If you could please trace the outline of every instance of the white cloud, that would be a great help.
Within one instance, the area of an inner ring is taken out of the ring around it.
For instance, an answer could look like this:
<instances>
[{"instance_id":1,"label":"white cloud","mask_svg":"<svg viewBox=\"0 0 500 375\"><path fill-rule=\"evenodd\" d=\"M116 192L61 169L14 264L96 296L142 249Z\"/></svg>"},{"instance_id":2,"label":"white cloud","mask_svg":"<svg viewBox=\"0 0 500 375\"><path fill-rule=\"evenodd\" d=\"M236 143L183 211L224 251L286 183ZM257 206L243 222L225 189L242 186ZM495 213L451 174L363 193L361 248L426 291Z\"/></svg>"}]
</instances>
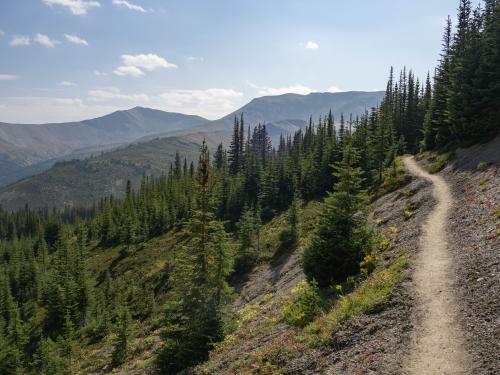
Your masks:
<instances>
[{"instance_id":1,"label":"white cloud","mask_svg":"<svg viewBox=\"0 0 500 375\"><path fill-rule=\"evenodd\" d=\"M129 107L97 102L89 102L77 97L53 97L34 96L30 97L0 97L0 106L3 109L0 113L0 121L15 123L39 123L54 122L77 121L96 117L111 113L111 112ZM28 112L26 108L30 109Z\"/></svg>"},{"instance_id":2,"label":"white cloud","mask_svg":"<svg viewBox=\"0 0 500 375\"><path fill-rule=\"evenodd\" d=\"M150 54L129 55L125 54L121 56L122 61L125 66L134 66L138 68L142 68L151 71L160 68L177 68L177 65L169 62L163 58L155 54L149 53Z\"/></svg>"},{"instance_id":3,"label":"white cloud","mask_svg":"<svg viewBox=\"0 0 500 375\"><path fill-rule=\"evenodd\" d=\"M319 47L319 45L315 42L312 41L308 41L305 47L307 49L318 49Z\"/></svg>"},{"instance_id":4,"label":"white cloud","mask_svg":"<svg viewBox=\"0 0 500 375\"><path fill-rule=\"evenodd\" d=\"M31 41L29 36L18 35L14 35L16 36L13 36L9 44L13 46L25 46L29 45Z\"/></svg>"},{"instance_id":5,"label":"white cloud","mask_svg":"<svg viewBox=\"0 0 500 375\"><path fill-rule=\"evenodd\" d=\"M19 79L20 77L16 75L6 74L0 74L0 81L10 81Z\"/></svg>"},{"instance_id":6,"label":"white cloud","mask_svg":"<svg viewBox=\"0 0 500 375\"><path fill-rule=\"evenodd\" d=\"M117 67L113 72L116 75L121 76L125 76L129 75L134 77L138 77L144 75L143 70L152 71L161 68L169 69L170 68L177 68L177 65L169 62L163 58L155 54L147 54L129 55L127 54L121 55L122 63L123 65Z\"/></svg>"},{"instance_id":7,"label":"white cloud","mask_svg":"<svg viewBox=\"0 0 500 375\"><path fill-rule=\"evenodd\" d=\"M84 105L83 100L82 100L78 98L53 98L55 104L66 106L74 106L81 107Z\"/></svg>"},{"instance_id":8,"label":"white cloud","mask_svg":"<svg viewBox=\"0 0 500 375\"><path fill-rule=\"evenodd\" d=\"M38 33L33 40L34 40L34 42L38 43L48 48L55 48L57 44L61 43L59 41L50 39L47 35L42 34Z\"/></svg>"},{"instance_id":9,"label":"white cloud","mask_svg":"<svg viewBox=\"0 0 500 375\"><path fill-rule=\"evenodd\" d=\"M77 15L85 15L90 8L100 7L100 3L95 0L42 0L46 5L51 6L56 5L66 7L72 14Z\"/></svg>"},{"instance_id":10,"label":"white cloud","mask_svg":"<svg viewBox=\"0 0 500 375\"><path fill-rule=\"evenodd\" d=\"M77 84L73 82L69 81L63 81L59 83L59 87L60 86L68 87L77 86Z\"/></svg>"},{"instance_id":11,"label":"white cloud","mask_svg":"<svg viewBox=\"0 0 500 375\"><path fill-rule=\"evenodd\" d=\"M248 80L245 80L246 84L252 88L257 89L265 89L265 87L261 87Z\"/></svg>"},{"instance_id":12,"label":"white cloud","mask_svg":"<svg viewBox=\"0 0 500 375\"><path fill-rule=\"evenodd\" d=\"M242 104L243 94L232 89L211 88L204 90L172 90L161 94L160 97L162 102L160 106L164 110L177 112L197 114L209 118L217 118L235 110Z\"/></svg>"},{"instance_id":13,"label":"white cloud","mask_svg":"<svg viewBox=\"0 0 500 375\"><path fill-rule=\"evenodd\" d=\"M193 61L204 62L204 57L188 56L187 59L189 61Z\"/></svg>"},{"instance_id":14,"label":"white cloud","mask_svg":"<svg viewBox=\"0 0 500 375\"><path fill-rule=\"evenodd\" d=\"M97 70L94 70L94 75L97 76L107 76L107 73L101 72Z\"/></svg>"},{"instance_id":15,"label":"white cloud","mask_svg":"<svg viewBox=\"0 0 500 375\"><path fill-rule=\"evenodd\" d=\"M259 88L258 94L262 96L270 96L281 95L289 93L293 93L297 94L306 95L317 91L311 88L301 85L294 85L292 86L277 88L270 88L272 87L264 88Z\"/></svg>"},{"instance_id":16,"label":"white cloud","mask_svg":"<svg viewBox=\"0 0 500 375\"><path fill-rule=\"evenodd\" d=\"M0 32L0 37L4 36L5 34L1 29Z\"/></svg>"},{"instance_id":17,"label":"white cloud","mask_svg":"<svg viewBox=\"0 0 500 375\"><path fill-rule=\"evenodd\" d=\"M248 80L247 79L246 84L252 88L258 90L258 94L262 96L270 96L281 95L291 93L306 95L315 92L320 92L320 90L313 89L303 85L293 85L285 87L279 87L277 88L260 86ZM343 90L335 86L331 86L325 91L333 93L343 92Z\"/></svg>"},{"instance_id":18,"label":"white cloud","mask_svg":"<svg viewBox=\"0 0 500 375\"><path fill-rule=\"evenodd\" d=\"M83 45L88 46L88 42L86 40L74 35L68 34L64 34L65 38L71 43L79 45Z\"/></svg>"},{"instance_id":19,"label":"white cloud","mask_svg":"<svg viewBox=\"0 0 500 375\"><path fill-rule=\"evenodd\" d=\"M144 72L138 68L134 66L119 66L112 72L116 75L121 76L129 76L138 77L144 75Z\"/></svg>"},{"instance_id":20,"label":"white cloud","mask_svg":"<svg viewBox=\"0 0 500 375\"><path fill-rule=\"evenodd\" d=\"M113 4L121 7L125 7L129 9L130 10L138 11L144 13L146 13L146 10L142 7L138 5L131 3L125 0L113 0L112 2Z\"/></svg>"},{"instance_id":21,"label":"white cloud","mask_svg":"<svg viewBox=\"0 0 500 375\"><path fill-rule=\"evenodd\" d=\"M88 94L90 100L97 101L120 100L140 101L144 102L149 101L149 96L145 94L137 94L127 95L121 93L120 89L113 87L104 87L106 88L101 88L89 91Z\"/></svg>"},{"instance_id":22,"label":"white cloud","mask_svg":"<svg viewBox=\"0 0 500 375\"><path fill-rule=\"evenodd\" d=\"M342 92L344 91L336 86L332 86L327 89L327 92L334 93Z\"/></svg>"},{"instance_id":23,"label":"white cloud","mask_svg":"<svg viewBox=\"0 0 500 375\"><path fill-rule=\"evenodd\" d=\"M92 118L110 113L114 111L126 109L133 105L144 105L162 110L196 114L212 119L219 118L241 107L245 99L242 93L231 89L213 88L205 90L172 90L153 96L141 93L131 94L122 92L116 87L101 87L88 91L86 98L70 97L0 97L0 106L2 110L0 114L0 121L19 123L33 123L52 122L75 121ZM25 110L30 107L30 111Z\"/></svg>"}]
</instances>

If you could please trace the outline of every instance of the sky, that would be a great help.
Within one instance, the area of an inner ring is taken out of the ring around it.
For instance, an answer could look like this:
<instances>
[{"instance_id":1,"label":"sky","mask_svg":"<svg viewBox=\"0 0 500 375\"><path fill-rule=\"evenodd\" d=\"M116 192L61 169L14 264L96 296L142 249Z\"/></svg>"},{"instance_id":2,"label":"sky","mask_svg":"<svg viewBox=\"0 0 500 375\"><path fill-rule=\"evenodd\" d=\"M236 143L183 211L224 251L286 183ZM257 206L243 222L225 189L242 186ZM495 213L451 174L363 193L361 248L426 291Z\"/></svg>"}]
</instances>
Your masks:
<instances>
[{"instance_id":1,"label":"sky","mask_svg":"<svg viewBox=\"0 0 500 375\"><path fill-rule=\"evenodd\" d=\"M140 106L203 116L210 119L216 119L240 107L256 97L291 92L302 94L313 92L364 90L384 90L390 66L398 70L406 65L422 78L436 66L446 16L456 14L457 0L178 0L1 0L0 5L0 122L33 123L74 121L100 116L117 110Z\"/></svg>"}]
</instances>

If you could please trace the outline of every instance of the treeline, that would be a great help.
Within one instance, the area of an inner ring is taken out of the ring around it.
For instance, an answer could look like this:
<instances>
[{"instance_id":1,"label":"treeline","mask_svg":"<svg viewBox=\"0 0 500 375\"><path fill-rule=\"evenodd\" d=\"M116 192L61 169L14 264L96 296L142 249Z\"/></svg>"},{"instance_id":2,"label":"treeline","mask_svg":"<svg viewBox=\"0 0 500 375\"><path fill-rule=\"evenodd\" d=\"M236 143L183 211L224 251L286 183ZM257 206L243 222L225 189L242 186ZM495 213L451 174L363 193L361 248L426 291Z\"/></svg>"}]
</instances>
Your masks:
<instances>
[{"instance_id":1,"label":"treeline","mask_svg":"<svg viewBox=\"0 0 500 375\"><path fill-rule=\"evenodd\" d=\"M484 6L473 9L470 0L460 0L456 30L453 34L451 18L448 18L443 40L443 46L439 63L434 76L434 90L430 107L426 114L421 145L422 150L440 149L457 143L468 144L481 140L487 140L496 134L500 127L500 2L496 0L484 0Z\"/></svg>"}]
</instances>

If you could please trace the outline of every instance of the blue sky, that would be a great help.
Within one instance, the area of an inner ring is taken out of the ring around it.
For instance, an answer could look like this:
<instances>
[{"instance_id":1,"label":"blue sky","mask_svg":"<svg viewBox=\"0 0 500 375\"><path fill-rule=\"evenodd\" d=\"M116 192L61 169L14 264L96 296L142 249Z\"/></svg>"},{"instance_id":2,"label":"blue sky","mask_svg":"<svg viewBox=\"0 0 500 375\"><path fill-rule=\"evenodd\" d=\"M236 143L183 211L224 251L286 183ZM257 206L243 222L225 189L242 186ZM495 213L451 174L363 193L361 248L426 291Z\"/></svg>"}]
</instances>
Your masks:
<instances>
[{"instance_id":1,"label":"blue sky","mask_svg":"<svg viewBox=\"0 0 500 375\"><path fill-rule=\"evenodd\" d=\"M173 111L199 115L214 119L236 109L257 96L294 92L366 90L384 89L390 65L399 70L406 64L422 77L436 65L446 15L455 15L458 0L216 0L4 0L0 4L0 122L42 122L80 120L139 105Z\"/></svg>"}]
</instances>

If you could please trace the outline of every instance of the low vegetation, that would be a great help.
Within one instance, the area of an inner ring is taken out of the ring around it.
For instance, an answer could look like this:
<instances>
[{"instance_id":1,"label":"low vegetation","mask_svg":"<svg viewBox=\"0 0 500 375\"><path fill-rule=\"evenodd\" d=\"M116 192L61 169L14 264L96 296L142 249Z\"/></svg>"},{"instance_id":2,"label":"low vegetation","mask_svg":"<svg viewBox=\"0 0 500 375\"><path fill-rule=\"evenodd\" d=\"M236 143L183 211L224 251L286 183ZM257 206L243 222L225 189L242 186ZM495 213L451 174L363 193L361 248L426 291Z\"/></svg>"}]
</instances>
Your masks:
<instances>
[{"instance_id":1,"label":"low vegetation","mask_svg":"<svg viewBox=\"0 0 500 375\"><path fill-rule=\"evenodd\" d=\"M434 174L439 172L444 169L449 161L453 159L455 155L453 151L449 151L442 154L436 156L434 162L430 165L429 172Z\"/></svg>"},{"instance_id":2,"label":"low vegetation","mask_svg":"<svg viewBox=\"0 0 500 375\"><path fill-rule=\"evenodd\" d=\"M283 317L286 322L292 326L303 327L310 323L322 310L325 303L320 295L320 291L317 282L314 281L310 283L303 281L296 287L292 291L293 302L283 307Z\"/></svg>"},{"instance_id":3,"label":"low vegetation","mask_svg":"<svg viewBox=\"0 0 500 375\"><path fill-rule=\"evenodd\" d=\"M389 267L375 272L350 293L340 297L331 310L321 316L306 328L306 337L309 342L327 344L330 342L332 335L339 326L348 319L360 314L369 313L381 308L388 301L395 286L401 281L405 274L404 269L409 265L409 259L403 255L399 255Z\"/></svg>"}]
</instances>

